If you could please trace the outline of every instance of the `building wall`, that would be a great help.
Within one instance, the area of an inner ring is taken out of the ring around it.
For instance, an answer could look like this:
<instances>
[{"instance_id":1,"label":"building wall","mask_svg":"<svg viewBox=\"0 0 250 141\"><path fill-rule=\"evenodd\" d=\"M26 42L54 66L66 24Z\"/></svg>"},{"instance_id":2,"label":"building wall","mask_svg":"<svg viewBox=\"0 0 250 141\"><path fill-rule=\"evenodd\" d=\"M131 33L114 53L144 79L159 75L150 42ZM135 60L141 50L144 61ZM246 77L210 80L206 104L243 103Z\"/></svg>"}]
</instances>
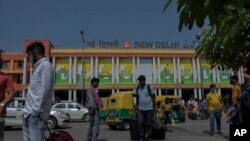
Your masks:
<instances>
[{"instance_id":1,"label":"building wall","mask_svg":"<svg viewBox=\"0 0 250 141\"><path fill-rule=\"evenodd\" d=\"M108 49L96 49L92 48L78 49L66 48L68 49L53 48L53 45L47 40L43 40L46 50L46 55L53 64L56 70L55 79L55 88L57 96L64 95L64 100L72 100L82 102L84 93L80 92L83 88L85 89L89 86L91 77L96 77L100 78L100 90L104 93L110 93L125 90L134 90L137 85L137 77L142 74L146 76L147 82L155 88L158 95L166 94L171 94L183 96L191 94L200 99L204 96L204 89L208 89L210 84L214 82L217 86L220 93L220 89L227 89L231 87L229 83L229 78L232 74L232 70L219 70L218 67L211 69L209 64L204 60L195 57L195 51L188 49L136 49L132 48ZM3 59L8 63L8 67L3 69L3 71L11 75L15 83L16 88L22 97L25 97L25 93L27 89L32 70L31 64L28 61L24 50L23 52L19 53L3 53ZM240 77L240 82L244 82L241 68L238 73ZM25 40L24 49L25 51L27 45L34 40ZM104 94L105 97L110 94Z\"/></svg>"}]
</instances>

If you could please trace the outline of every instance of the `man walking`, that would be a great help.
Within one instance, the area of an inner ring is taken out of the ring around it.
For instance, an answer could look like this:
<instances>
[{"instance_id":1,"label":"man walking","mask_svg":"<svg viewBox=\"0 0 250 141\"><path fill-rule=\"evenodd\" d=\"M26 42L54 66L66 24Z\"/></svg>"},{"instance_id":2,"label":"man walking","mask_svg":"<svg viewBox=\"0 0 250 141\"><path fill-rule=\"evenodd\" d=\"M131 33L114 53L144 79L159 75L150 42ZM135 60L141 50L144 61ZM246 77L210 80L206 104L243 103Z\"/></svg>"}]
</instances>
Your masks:
<instances>
[{"instance_id":1,"label":"man walking","mask_svg":"<svg viewBox=\"0 0 250 141\"><path fill-rule=\"evenodd\" d=\"M5 118L4 118L6 114L6 105L12 101L15 96L15 92L12 81L6 74L0 71L0 141L4 141L4 136L5 122ZM1 55L3 52L4 51L0 50L0 69L1 71L3 62L2 58L2 55Z\"/></svg>"},{"instance_id":2,"label":"man walking","mask_svg":"<svg viewBox=\"0 0 250 141\"><path fill-rule=\"evenodd\" d=\"M34 69L33 67L33 72L28 89L25 104L24 110L23 131L23 140L26 141L44 141L44 133L46 122L49 116L52 104L52 98L54 94L54 68L50 62L44 57L45 51L45 49L42 43L38 42L35 42L30 44L27 48L26 52L28 55L29 60L32 62Z\"/></svg>"},{"instance_id":3,"label":"man walking","mask_svg":"<svg viewBox=\"0 0 250 141\"><path fill-rule=\"evenodd\" d=\"M91 123L90 124L87 135L87 141L96 141L99 133L99 126L100 122L99 117L99 109L103 107L103 103L98 93L98 91L97 89L99 85L100 80L97 78L92 78L91 81L91 86L88 88L86 96L87 104L89 111Z\"/></svg>"},{"instance_id":4,"label":"man walking","mask_svg":"<svg viewBox=\"0 0 250 141\"><path fill-rule=\"evenodd\" d=\"M206 98L208 109L209 114L210 112L210 131L209 135L213 135L214 133L214 129L215 119L216 121L217 129L217 133L220 134L221 134L221 124L222 108L225 112L226 111L225 106L221 97L221 93L220 95L216 90L216 86L215 84L211 84L210 87L210 93L207 94Z\"/></svg>"},{"instance_id":5,"label":"man walking","mask_svg":"<svg viewBox=\"0 0 250 141\"><path fill-rule=\"evenodd\" d=\"M155 106L155 94L154 90L151 86L146 84L146 78L144 75L140 75L138 78L139 84L136 91L137 95L136 100L136 107L138 110L138 120L139 128L140 132L141 140L146 140L146 136L145 133L147 133L147 139L150 141L152 140L152 122L153 114ZM146 129L144 129L144 126L146 120Z\"/></svg>"}]
</instances>

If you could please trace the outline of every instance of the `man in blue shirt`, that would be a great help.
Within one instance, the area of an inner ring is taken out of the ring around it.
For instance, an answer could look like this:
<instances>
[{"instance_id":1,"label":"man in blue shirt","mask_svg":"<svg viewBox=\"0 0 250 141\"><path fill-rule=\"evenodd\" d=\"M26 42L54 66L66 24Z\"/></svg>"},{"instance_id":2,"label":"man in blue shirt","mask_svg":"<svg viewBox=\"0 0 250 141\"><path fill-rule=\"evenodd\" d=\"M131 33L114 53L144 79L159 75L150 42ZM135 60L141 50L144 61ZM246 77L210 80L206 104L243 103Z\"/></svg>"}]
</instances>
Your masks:
<instances>
[{"instance_id":1,"label":"man in blue shirt","mask_svg":"<svg viewBox=\"0 0 250 141\"><path fill-rule=\"evenodd\" d=\"M152 122L153 114L155 106L155 94L154 89L150 86L146 85L146 78L143 74L138 77L139 85L137 89L137 97L136 104L138 111L138 118L139 128L140 132L141 140L145 140L146 138L145 132L146 134L147 132L147 137L149 141L152 140ZM146 129L144 129L144 126L146 120Z\"/></svg>"}]
</instances>

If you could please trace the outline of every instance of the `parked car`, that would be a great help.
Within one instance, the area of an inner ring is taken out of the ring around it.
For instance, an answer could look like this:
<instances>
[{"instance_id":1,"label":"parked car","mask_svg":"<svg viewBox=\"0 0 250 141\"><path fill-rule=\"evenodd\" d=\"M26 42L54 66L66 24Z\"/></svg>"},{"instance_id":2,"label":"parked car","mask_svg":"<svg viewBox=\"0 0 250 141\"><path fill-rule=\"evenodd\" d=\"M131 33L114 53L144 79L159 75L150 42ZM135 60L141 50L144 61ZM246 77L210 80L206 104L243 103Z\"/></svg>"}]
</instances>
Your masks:
<instances>
[{"instance_id":1,"label":"parked car","mask_svg":"<svg viewBox=\"0 0 250 141\"><path fill-rule=\"evenodd\" d=\"M7 114L5 120L5 127L20 126L23 124L23 112L25 100L24 98L15 98L9 105L8 103L7 110ZM50 115L47 121L47 123L50 129L54 129L57 127L62 127L68 125L70 122L70 116L65 113L61 111L53 110L51 110Z\"/></svg>"},{"instance_id":2,"label":"parked car","mask_svg":"<svg viewBox=\"0 0 250 141\"><path fill-rule=\"evenodd\" d=\"M52 107L53 110L57 110L62 111L70 115L71 120L80 120L89 121L90 119L89 113L88 112L88 108L84 106L83 105L76 102L61 102L54 104Z\"/></svg>"}]
</instances>

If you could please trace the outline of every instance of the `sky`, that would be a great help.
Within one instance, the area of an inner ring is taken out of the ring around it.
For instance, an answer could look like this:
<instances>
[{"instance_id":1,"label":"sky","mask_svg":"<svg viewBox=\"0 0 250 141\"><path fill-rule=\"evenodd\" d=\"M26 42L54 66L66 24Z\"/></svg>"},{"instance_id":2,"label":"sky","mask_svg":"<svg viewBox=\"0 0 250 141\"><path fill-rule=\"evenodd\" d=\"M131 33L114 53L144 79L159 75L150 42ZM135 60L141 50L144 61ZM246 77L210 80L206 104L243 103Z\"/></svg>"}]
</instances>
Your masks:
<instances>
[{"instance_id":1,"label":"sky","mask_svg":"<svg viewBox=\"0 0 250 141\"><path fill-rule=\"evenodd\" d=\"M95 40L97 42L101 40L111 42L116 40L121 43L126 40L128 40L133 43L140 41L179 42L181 47L186 41L191 42L195 40L195 34L199 33L202 30L195 26L191 31L185 28L180 32L178 31L179 15L176 10L175 0L165 13L163 13L163 7L167 0L0 0L0 48L6 52L18 52L23 51L24 47L23 44L25 39L38 40L50 40L55 47L56 48L81 48L83 44L80 30L84 31L84 39L87 41L91 41Z\"/></svg>"}]
</instances>

